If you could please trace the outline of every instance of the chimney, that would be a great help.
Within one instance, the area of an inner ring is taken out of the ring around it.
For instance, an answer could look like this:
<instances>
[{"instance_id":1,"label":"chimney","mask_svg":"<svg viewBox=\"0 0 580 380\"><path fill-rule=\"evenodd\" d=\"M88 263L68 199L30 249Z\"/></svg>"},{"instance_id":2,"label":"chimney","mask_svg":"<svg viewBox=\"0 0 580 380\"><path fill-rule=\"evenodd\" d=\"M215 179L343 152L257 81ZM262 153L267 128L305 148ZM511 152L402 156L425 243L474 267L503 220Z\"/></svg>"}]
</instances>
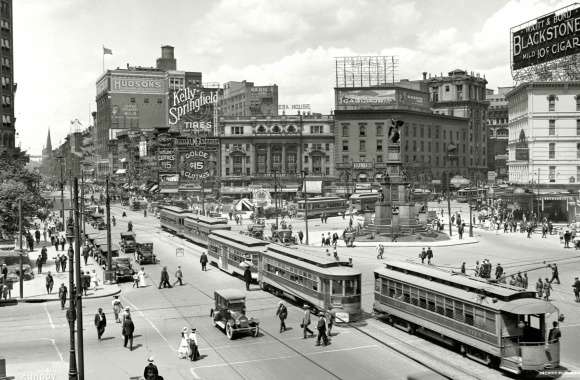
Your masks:
<instances>
[{"instance_id":1,"label":"chimney","mask_svg":"<svg viewBox=\"0 0 580 380\"><path fill-rule=\"evenodd\" d=\"M427 78L427 72L423 72L422 74L423 76L423 80L426 80Z\"/></svg>"}]
</instances>

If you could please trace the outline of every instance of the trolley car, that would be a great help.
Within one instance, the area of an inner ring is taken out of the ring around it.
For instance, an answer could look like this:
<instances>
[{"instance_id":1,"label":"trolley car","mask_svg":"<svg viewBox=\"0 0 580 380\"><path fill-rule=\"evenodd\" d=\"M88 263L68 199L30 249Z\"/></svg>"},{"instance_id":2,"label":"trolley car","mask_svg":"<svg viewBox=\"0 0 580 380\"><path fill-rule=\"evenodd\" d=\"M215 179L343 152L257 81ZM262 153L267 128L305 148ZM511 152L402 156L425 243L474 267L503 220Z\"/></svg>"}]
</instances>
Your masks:
<instances>
[{"instance_id":1,"label":"trolley car","mask_svg":"<svg viewBox=\"0 0 580 380\"><path fill-rule=\"evenodd\" d=\"M231 274L243 275L246 267L250 268L253 280L258 280L259 257L269 244L267 241L258 239L236 232L224 230L215 230L209 235L208 248L208 253L209 261L214 263L222 270Z\"/></svg>"},{"instance_id":2,"label":"trolley car","mask_svg":"<svg viewBox=\"0 0 580 380\"><path fill-rule=\"evenodd\" d=\"M347 322L358 318L361 313L361 272L352 268L351 261L336 260L332 257L322 255L317 251L285 247L277 244L270 244L262 254L259 272L259 281L261 288L278 295L283 295L291 299L304 301L320 310L328 310L335 315L338 322Z\"/></svg>"},{"instance_id":3,"label":"trolley car","mask_svg":"<svg viewBox=\"0 0 580 380\"><path fill-rule=\"evenodd\" d=\"M489 282L481 279L449 272L435 267L407 262L386 262L385 267L374 272L375 282L374 312L388 316L389 321L411 333L418 332L458 348L461 353L485 364L497 365L503 370L518 374L527 371L539 371L559 366L560 348L558 340L547 341L548 329L551 325L547 317L558 318L558 309L550 303L536 298L535 292L503 284Z\"/></svg>"},{"instance_id":4,"label":"trolley car","mask_svg":"<svg viewBox=\"0 0 580 380\"><path fill-rule=\"evenodd\" d=\"M298 216L303 218L305 211L305 202L308 208L307 210L309 218L320 217L323 211L329 216L338 215L346 211L348 204L348 200L338 197L313 197L306 200L298 200Z\"/></svg>"},{"instance_id":5,"label":"trolley car","mask_svg":"<svg viewBox=\"0 0 580 380\"><path fill-rule=\"evenodd\" d=\"M374 210L376 202L379 200L379 192L370 192L368 193L355 193L350 196L350 204L351 208L356 210L360 212L366 210Z\"/></svg>"},{"instance_id":6,"label":"trolley car","mask_svg":"<svg viewBox=\"0 0 580 380\"><path fill-rule=\"evenodd\" d=\"M184 221L186 217L191 215L193 215L186 210L178 207L172 206L161 206L160 209L160 221L162 229L177 235L182 235L184 227Z\"/></svg>"},{"instance_id":7,"label":"trolley car","mask_svg":"<svg viewBox=\"0 0 580 380\"><path fill-rule=\"evenodd\" d=\"M189 215L183 220L182 236L192 241L197 244L204 246L208 246L208 237L213 231L222 230L230 230L232 226L228 226L227 221L221 218L215 218L198 215Z\"/></svg>"}]
</instances>

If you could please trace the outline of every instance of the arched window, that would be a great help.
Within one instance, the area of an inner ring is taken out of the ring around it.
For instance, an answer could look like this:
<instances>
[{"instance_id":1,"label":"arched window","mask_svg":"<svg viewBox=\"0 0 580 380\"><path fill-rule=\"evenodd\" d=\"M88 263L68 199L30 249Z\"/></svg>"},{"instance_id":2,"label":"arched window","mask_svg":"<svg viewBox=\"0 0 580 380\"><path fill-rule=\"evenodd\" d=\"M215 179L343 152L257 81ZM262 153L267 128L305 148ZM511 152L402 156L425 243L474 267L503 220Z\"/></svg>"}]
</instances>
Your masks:
<instances>
[{"instance_id":1,"label":"arched window","mask_svg":"<svg viewBox=\"0 0 580 380\"><path fill-rule=\"evenodd\" d=\"M259 127L258 125L257 132L260 133L264 133L266 132L266 128L262 125L260 125Z\"/></svg>"},{"instance_id":2,"label":"arched window","mask_svg":"<svg viewBox=\"0 0 580 380\"><path fill-rule=\"evenodd\" d=\"M278 125L274 125L272 128L272 133L280 133L280 131L281 131L279 126Z\"/></svg>"},{"instance_id":3,"label":"arched window","mask_svg":"<svg viewBox=\"0 0 580 380\"><path fill-rule=\"evenodd\" d=\"M551 112L555 111L555 103L557 99L558 98L554 95L549 95L548 98L548 111Z\"/></svg>"},{"instance_id":4,"label":"arched window","mask_svg":"<svg viewBox=\"0 0 580 380\"><path fill-rule=\"evenodd\" d=\"M295 133L296 131L296 127L293 125L289 125L287 128L287 132L290 133Z\"/></svg>"}]
</instances>

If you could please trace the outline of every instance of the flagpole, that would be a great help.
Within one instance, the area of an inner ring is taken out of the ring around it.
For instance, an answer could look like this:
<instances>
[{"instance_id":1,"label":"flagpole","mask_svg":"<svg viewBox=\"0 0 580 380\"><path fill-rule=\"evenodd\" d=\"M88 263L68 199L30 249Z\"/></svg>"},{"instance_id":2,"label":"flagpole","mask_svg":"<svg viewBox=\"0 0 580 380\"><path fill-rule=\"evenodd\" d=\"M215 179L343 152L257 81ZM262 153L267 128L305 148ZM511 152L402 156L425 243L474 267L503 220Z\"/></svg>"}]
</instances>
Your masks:
<instances>
[{"instance_id":1,"label":"flagpole","mask_svg":"<svg viewBox=\"0 0 580 380\"><path fill-rule=\"evenodd\" d=\"M103 73L105 72L104 61L105 52L104 49L104 44L102 47L102 67Z\"/></svg>"}]
</instances>

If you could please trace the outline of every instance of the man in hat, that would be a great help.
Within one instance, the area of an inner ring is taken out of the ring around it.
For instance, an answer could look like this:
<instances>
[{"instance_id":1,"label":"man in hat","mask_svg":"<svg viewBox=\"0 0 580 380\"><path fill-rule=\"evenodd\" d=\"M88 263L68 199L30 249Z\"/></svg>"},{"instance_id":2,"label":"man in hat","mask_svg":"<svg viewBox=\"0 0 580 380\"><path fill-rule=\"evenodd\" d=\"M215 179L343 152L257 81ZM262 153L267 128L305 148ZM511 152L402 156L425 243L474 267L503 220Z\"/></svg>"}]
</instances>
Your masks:
<instances>
[{"instance_id":1,"label":"man in hat","mask_svg":"<svg viewBox=\"0 0 580 380\"><path fill-rule=\"evenodd\" d=\"M208 258L207 257L206 252L203 252L200 258L200 262L202 269L202 271L207 271L206 267L208 262Z\"/></svg>"},{"instance_id":2,"label":"man in hat","mask_svg":"<svg viewBox=\"0 0 580 380\"><path fill-rule=\"evenodd\" d=\"M282 301L280 301L279 304L276 314L279 317L280 321L280 333L287 330L286 329L285 320L288 316L288 312L286 307Z\"/></svg>"},{"instance_id":3,"label":"man in hat","mask_svg":"<svg viewBox=\"0 0 580 380\"><path fill-rule=\"evenodd\" d=\"M144 370L144 374L143 377L147 380L156 380L159 375L157 366L154 363L154 357L150 357L147 359L148 363Z\"/></svg>"},{"instance_id":4,"label":"man in hat","mask_svg":"<svg viewBox=\"0 0 580 380\"><path fill-rule=\"evenodd\" d=\"M244 272L243 276L246 284L246 290L249 291L250 289L250 285L252 281L252 277L250 267L249 269L249 265L244 271Z\"/></svg>"},{"instance_id":5,"label":"man in hat","mask_svg":"<svg viewBox=\"0 0 580 380\"><path fill-rule=\"evenodd\" d=\"M579 277L575 277L574 282L574 284L572 285L575 297L575 302L580 302L580 282Z\"/></svg>"},{"instance_id":6,"label":"man in hat","mask_svg":"<svg viewBox=\"0 0 580 380\"><path fill-rule=\"evenodd\" d=\"M58 293L61 304L61 310L64 310L67 296L67 291L68 293L67 287L63 284L65 283L61 283L59 290L59 293Z\"/></svg>"},{"instance_id":7,"label":"man in hat","mask_svg":"<svg viewBox=\"0 0 580 380\"><path fill-rule=\"evenodd\" d=\"M131 318L130 309L129 307L125 307L124 311L121 319L123 323L127 318Z\"/></svg>"},{"instance_id":8,"label":"man in hat","mask_svg":"<svg viewBox=\"0 0 580 380\"><path fill-rule=\"evenodd\" d=\"M131 352L133 348L133 341L134 325L130 316L131 315L124 315L124 317L122 325L122 334L124 337L124 347L127 347L128 342L129 343L129 347Z\"/></svg>"},{"instance_id":9,"label":"man in hat","mask_svg":"<svg viewBox=\"0 0 580 380\"><path fill-rule=\"evenodd\" d=\"M328 338L326 334L327 330L327 322L325 318L325 316L323 312L322 311L319 315L319 319L317 323L317 327L318 333L317 339L316 346L320 345L321 338L322 340L324 345L327 346L328 344Z\"/></svg>"},{"instance_id":10,"label":"man in hat","mask_svg":"<svg viewBox=\"0 0 580 380\"><path fill-rule=\"evenodd\" d=\"M160 283L158 287L159 289L167 287L172 288L172 286L169 282L169 275L167 269L168 268L164 266L161 272L161 276Z\"/></svg>"},{"instance_id":11,"label":"man in hat","mask_svg":"<svg viewBox=\"0 0 580 380\"><path fill-rule=\"evenodd\" d=\"M98 340L101 341L103 333L104 333L106 325L106 317L104 313L102 308L98 308L98 312L95 314L94 321L95 326L97 330Z\"/></svg>"},{"instance_id":12,"label":"man in hat","mask_svg":"<svg viewBox=\"0 0 580 380\"><path fill-rule=\"evenodd\" d=\"M303 338L306 339L307 337L307 333L309 333L311 337L312 336L314 335L313 331L308 328L311 322L311 314L309 306L305 303L303 307L305 309L302 321L301 326L303 329Z\"/></svg>"},{"instance_id":13,"label":"man in hat","mask_svg":"<svg viewBox=\"0 0 580 380\"><path fill-rule=\"evenodd\" d=\"M114 298L112 302L112 305L116 323L121 323L119 316L123 308L121 301L118 298L118 296L113 296Z\"/></svg>"}]
</instances>

